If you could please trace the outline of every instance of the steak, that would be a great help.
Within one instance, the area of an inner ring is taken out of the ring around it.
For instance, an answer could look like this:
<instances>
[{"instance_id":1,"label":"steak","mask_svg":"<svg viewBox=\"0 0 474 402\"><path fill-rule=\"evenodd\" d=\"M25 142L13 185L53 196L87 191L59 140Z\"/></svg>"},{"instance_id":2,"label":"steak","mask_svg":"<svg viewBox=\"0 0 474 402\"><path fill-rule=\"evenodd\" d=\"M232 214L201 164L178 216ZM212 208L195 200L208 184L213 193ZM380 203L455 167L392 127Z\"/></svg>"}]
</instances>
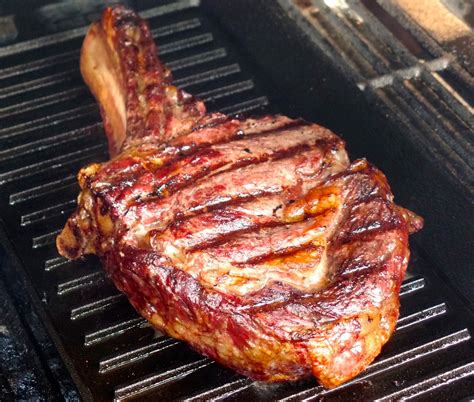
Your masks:
<instances>
[{"instance_id":1,"label":"steak","mask_svg":"<svg viewBox=\"0 0 474 402\"><path fill-rule=\"evenodd\" d=\"M93 24L85 38L81 55L81 69L84 79L99 102L112 160L88 165L77 175L81 189L77 208L56 240L60 255L73 259L96 253L114 284L127 295L132 305L156 328L191 345L194 349L253 379L272 382L298 379L313 374L325 387L334 387L358 375L380 352L394 330L399 312L399 291L409 258L408 235L422 228L422 218L396 205L384 174L364 159L350 162L341 139L324 127L278 115L253 118L232 117L217 113L206 113L204 103L172 85L171 73L161 64L147 24L132 11L120 6L105 10L101 20Z\"/></svg>"}]
</instances>

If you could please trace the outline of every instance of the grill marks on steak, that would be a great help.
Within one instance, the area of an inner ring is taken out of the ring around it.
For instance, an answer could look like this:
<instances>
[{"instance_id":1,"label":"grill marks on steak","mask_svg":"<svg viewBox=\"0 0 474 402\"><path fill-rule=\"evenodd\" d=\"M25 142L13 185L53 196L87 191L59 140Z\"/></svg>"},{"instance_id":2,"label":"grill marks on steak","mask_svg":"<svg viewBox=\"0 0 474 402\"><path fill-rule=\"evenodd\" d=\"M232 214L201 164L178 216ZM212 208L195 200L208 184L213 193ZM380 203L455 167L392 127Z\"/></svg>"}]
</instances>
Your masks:
<instances>
[{"instance_id":1,"label":"grill marks on steak","mask_svg":"<svg viewBox=\"0 0 474 402\"><path fill-rule=\"evenodd\" d=\"M166 147L172 155L177 151L180 153L187 153L201 147L209 145L222 143L249 136L256 134L267 133L279 130L288 129L297 126L308 124L300 119L293 120L285 116L278 115L274 116L264 116L256 118L249 118L244 120L226 117L223 121L220 114L216 118L212 118L209 122L205 117L194 126L192 131L177 138Z\"/></svg>"},{"instance_id":2,"label":"grill marks on steak","mask_svg":"<svg viewBox=\"0 0 474 402\"><path fill-rule=\"evenodd\" d=\"M280 133L288 138L288 131L299 127L304 131L305 122L298 120L291 120L283 116L268 116L258 119L250 119L242 122L234 119L223 120L219 117L203 125L199 123L195 130L163 147L146 145L130 152L125 152L122 157L110 162L108 166L96 173L92 184L95 191L100 191L109 203L124 208L132 201L154 195L160 195L160 190L168 195L173 187L179 187L207 174L224 165L239 166L239 156L230 149L234 144L252 140L237 141L241 138L253 137L257 135L267 136ZM305 138L286 139L287 144L285 149L285 138L269 146L274 148L259 149L253 161L249 156L245 146L241 147L245 153L240 159L240 165L266 160L272 157L281 157L292 151L287 147L293 143L293 147L304 145ZM328 138L343 145L340 140L324 128L320 128L320 139ZM229 150L229 155L224 154ZM171 185L167 185L172 180Z\"/></svg>"},{"instance_id":3,"label":"grill marks on steak","mask_svg":"<svg viewBox=\"0 0 474 402\"><path fill-rule=\"evenodd\" d=\"M297 127L293 130L275 131L252 138L214 145L204 148L172 164L161 170L160 175L156 183L157 189L155 193L159 195L172 193L177 189L195 181L200 178L211 174L213 175L220 172L233 169L274 159L278 159L293 155L311 147L319 140L323 141L323 138L315 138L314 129Z\"/></svg>"},{"instance_id":4,"label":"grill marks on steak","mask_svg":"<svg viewBox=\"0 0 474 402\"><path fill-rule=\"evenodd\" d=\"M279 115L239 120L217 113L207 115L203 104L171 85L171 75L160 63L146 23L125 7L107 8L101 21L94 24L85 39L81 57L81 72L100 104L112 156L121 151L111 161L82 168L78 177L82 189L77 208L57 240L58 251L66 257L76 258L89 253L97 253L116 286L125 293L135 308L159 329L192 345L195 349L254 379L269 381L295 380L313 373L324 386L333 387L358 375L378 354L393 331L399 311L398 292L408 260L408 233L422 228L422 219L395 204L384 174L363 160L350 164L342 140L325 128Z\"/></svg>"},{"instance_id":5,"label":"grill marks on steak","mask_svg":"<svg viewBox=\"0 0 474 402\"><path fill-rule=\"evenodd\" d=\"M159 162L152 164L150 153L145 153L143 162L139 157L141 149L135 150L135 157L126 152L103 166L92 165L82 170L79 176L81 187L91 192L100 199L100 210L117 221L128 241L143 245L157 232L161 232L177 219L181 222L187 218L229 205L252 201L258 197L279 196L281 201L271 209L276 208L291 200L300 197L312 187L333 173L344 169L348 163L343 141L326 129L299 121L293 121L277 116L273 118L251 119L241 122L240 128L233 127L234 136L225 136L231 142L220 142L223 138L212 138L219 143L196 147L184 155L177 153L163 165L163 150L155 151ZM94 247L85 238L92 239L93 235L82 235L78 240L81 246L74 246L79 250L90 250ZM250 145L256 157L246 158ZM164 194L157 191L160 186L170 188ZM71 227L71 232L80 233L78 227ZM87 215L94 215L93 211L88 210ZM248 229L257 227L254 222ZM181 176L181 181L172 179ZM223 131L231 131L226 126ZM190 160L197 161L196 166ZM210 169L201 169L206 165Z\"/></svg>"},{"instance_id":6,"label":"grill marks on steak","mask_svg":"<svg viewBox=\"0 0 474 402\"><path fill-rule=\"evenodd\" d=\"M118 197L118 201L138 198L143 199L144 191L154 196L162 198L171 195L179 189L195 183L200 178L252 164L260 163L272 159L280 159L310 148L318 140L311 129L305 129L301 127L299 131L280 129L271 131L258 137L212 145L199 149L175 161L171 161L168 165L160 169L158 174L152 171L138 179L135 188L125 191ZM324 141L324 137L319 140Z\"/></svg>"},{"instance_id":7,"label":"grill marks on steak","mask_svg":"<svg viewBox=\"0 0 474 402\"><path fill-rule=\"evenodd\" d=\"M267 202L255 201L246 210L244 205L226 208L215 213L202 215L178 225L183 231L188 224L194 229L198 228L197 238L200 238L202 228L206 229L206 224L216 224L215 231L207 228L207 244L193 244L194 248L189 248L189 242L197 239L192 233L183 239L176 236L176 228L152 238L152 244L155 249L165 254L179 267L192 275L209 287L240 295L263 288L270 281L280 281L306 291L314 291L326 283L329 272L326 259L326 245L356 241L355 237L368 237L378 231L385 231L403 224L397 209L391 208L390 195L386 188L375 186L378 180L385 180L379 173L367 174L373 170L362 160L352 165L349 170L326 180L323 187L317 187L309 191L306 196L289 205L283 201L283 207L276 211L274 205L281 200L272 196ZM302 201L307 213L299 213ZM238 216L236 226L228 218ZM350 207L350 217L342 211ZM300 221L291 226L287 221ZM213 241L224 244L212 245ZM260 208L265 215L259 215ZM225 224L220 225L222 217ZM246 216L240 215L245 210ZM337 226L337 233L332 234Z\"/></svg>"},{"instance_id":8,"label":"grill marks on steak","mask_svg":"<svg viewBox=\"0 0 474 402\"><path fill-rule=\"evenodd\" d=\"M124 218L127 223L137 222L148 230L163 230L176 219L180 219L226 205L256 198L262 196L284 192L288 194L298 194L302 184L316 176L322 166L323 158L321 149L310 149L284 159L266 162L220 173L206 178L166 198L156 198L138 201L130 206Z\"/></svg>"},{"instance_id":9,"label":"grill marks on steak","mask_svg":"<svg viewBox=\"0 0 474 402\"><path fill-rule=\"evenodd\" d=\"M109 188L106 192L107 203L125 217L124 221L131 227L135 220L138 224L135 230L141 233L146 230L162 231L176 218L180 219L237 202L249 201L256 197L279 194L278 203L272 209L280 207L291 199L299 198L318 182L347 165L347 160L342 141L328 130L300 121L291 121L277 116L272 121L268 119L244 121L236 131L241 139L204 146L169 162L160 168L155 165L152 170L136 169L128 177L123 168L119 176L113 176L107 184ZM101 192L104 193L104 174L100 171L95 179ZM255 222L246 224L248 230L256 227ZM280 160L274 164L264 163L270 160ZM116 159L115 166L119 166L123 163ZM261 210L260 214L269 213Z\"/></svg>"},{"instance_id":10,"label":"grill marks on steak","mask_svg":"<svg viewBox=\"0 0 474 402\"><path fill-rule=\"evenodd\" d=\"M261 227L273 226L279 224L282 220L282 211L284 206L289 201L286 194L282 193L281 194L263 197L241 204L225 206L209 213L204 213L187 219L174 222L170 227L163 232L157 234L158 242L164 245L170 242L184 251L192 251L210 246L223 241L238 233L246 232ZM305 190L302 185L302 194Z\"/></svg>"},{"instance_id":11,"label":"grill marks on steak","mask_svg":"<svg viewBox=\"0 0 474 402\"><path fill-rule=\"evenodd\" d=\"M175 260L178 266L195 276L206 286L215 288L228 293L244 294L263 288L269 280L278 280L285 283L296 277L292 284L307 291L315 290L320 281L325 279L326 267L324 263L324 251L326 246L325 229L317 219L310 219L304 222L271 228L262 228L254 232L238 235L224 244L189 254L182 265ZM299 277L298 272L304 270L306 274L306 278Z\"/></svg>"},{"instance_id":12,"label":"grill marks on steak","mask_svg":"<svg viewBox=\"0 0 474 402\"><path fill-rule=\"evenodd\" d=\"M389 201L392 196L387 186L379 187L377 183L385 180L381 172L374 168L363 160L352 163L349 169L333 178L332 183L339 182L345 192L341 213L336 220L336 229L328 236L326 248L329 284L318 292L286 293L274 295L274 300L267 296L264 307L248 305L244 308L257 315L271 327L278 328L279 335L286 339L301 339L302 335L312 337L318 333L320 325L337 320L356 316L380 307L385 303L384 298L389 294L397 296L403 273L409 254L407 246L408 236L407 223L399 212L399 207Z\"/></svg>"}]
</instances>

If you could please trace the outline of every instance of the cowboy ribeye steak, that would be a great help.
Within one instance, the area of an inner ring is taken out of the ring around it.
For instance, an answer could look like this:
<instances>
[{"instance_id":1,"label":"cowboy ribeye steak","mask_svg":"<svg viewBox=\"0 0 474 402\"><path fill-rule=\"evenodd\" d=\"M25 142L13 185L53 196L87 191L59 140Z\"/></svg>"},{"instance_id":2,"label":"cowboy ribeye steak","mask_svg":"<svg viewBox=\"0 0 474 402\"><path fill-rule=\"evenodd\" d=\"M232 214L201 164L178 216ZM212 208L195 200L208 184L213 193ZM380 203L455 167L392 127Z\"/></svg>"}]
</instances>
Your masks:
<instances>
[{"instance_id":1,"label":"cowboy ribeye steak","mask_svg":"<svg viewBox=\"0 0 474 402\"><path fill-rule=\"evenodd\" d=\"M194 349L254 379L268 381L293 380L313 374L325 387L333 387L354 377L376 357L393 332L399 312L399 289L409 259L408 234L422 227L421 218L393 203L393 197L384 175L364 159L350 163L342 140L330 131L318 125L277 115L245 119L206 113L204 104L171 84L171 73L161 65L147 24L128 8L107 8L101 20L92 25L84 41L81 57L81 73L100 105L112 159L105 163L88 165L78 175L81 190L77 209L56 241L60 254L73 259L92 253L99 256L109 276L139 312L158 329L189 343Z\"/></svg>"}]
</instances>

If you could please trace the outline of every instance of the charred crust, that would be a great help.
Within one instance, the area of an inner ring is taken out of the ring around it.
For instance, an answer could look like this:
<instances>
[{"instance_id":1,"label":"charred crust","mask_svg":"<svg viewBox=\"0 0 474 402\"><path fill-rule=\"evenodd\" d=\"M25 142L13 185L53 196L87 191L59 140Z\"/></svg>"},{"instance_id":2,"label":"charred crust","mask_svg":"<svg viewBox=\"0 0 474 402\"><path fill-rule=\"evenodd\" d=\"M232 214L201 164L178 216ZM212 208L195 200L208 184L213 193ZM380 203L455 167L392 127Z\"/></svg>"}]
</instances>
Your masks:
<instances>
[{"instance_id":1,"label":"charred crust","mask_svg":"<svg viewBox=\"0 0 474 402\"><path fill-rule=\"evenodd\" d=\"M100 203L100 207L99 211L101 215L107 215L110 209L108 204L106 203Z\"/></svg>"},{"instance_id":2,"label":"charred crust","mask_svg":"<svg viewBox=\"0 0 474 402\"><path fill-rule=\"evenodd\" d=\"M78 244L82 243L84 240L84 236L83 238L84 233L76 222L72 223L73 222L69 222L68 225Z\"/></svg>"},{"instance_id":3,"label":"charred crust","mask_svg":"<svg viewBox=\"0 0 474 402\"><path fill-rule=\"evenodd\" d=\"M78 247L71 247L61 243L62 253L69 258L71 258L73 259L80 255L80 248Z\"/></svg>"},{"instance_id":4,"label":"charred crust","mask_svg":"<svg viewBox=\"0 0 474 402\"><path fill-rule=\"evenodd\" d=\"M281 204L279 205L273 209L273 214L276 215L277 211L283 208L283 204Z\"/></svg>"}]
</instances>

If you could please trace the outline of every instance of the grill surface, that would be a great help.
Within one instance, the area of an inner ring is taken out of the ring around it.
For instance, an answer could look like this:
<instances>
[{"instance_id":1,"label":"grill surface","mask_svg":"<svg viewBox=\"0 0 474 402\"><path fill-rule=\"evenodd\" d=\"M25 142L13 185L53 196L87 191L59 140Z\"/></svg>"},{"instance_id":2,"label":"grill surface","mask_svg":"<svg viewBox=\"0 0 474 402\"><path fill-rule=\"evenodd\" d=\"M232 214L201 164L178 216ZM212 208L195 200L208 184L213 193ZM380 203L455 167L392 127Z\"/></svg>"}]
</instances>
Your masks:
<instances>
[{"instance_id":1,"label":"grill surface","mask_svg":"<svg viewBox=\"0 0 474 402\"><path fill-rule=\"evenodd\" d=\"M42 317L84 399L109 400L147 399L186 400L220 399L233 400L293 400L327 398L337 400L381 398L386 401L405 397L421 399L451 400L473 395L474 369L473 315L453 289L438 276L431 257L417 244L413 245L410 273L403 285L401 315L395 335L375 362L358 378L334 390L324 390L312 380L276 385L266 385L249 380L192 351L184 344L153 331L106 278L97 260L91 257L78 262L68 261L58 256L53 242L73 208L78 191L75 175L79 168L90 162L106 160L106 146L97 106L82 82L78 68L78 53L85 30L81 28L0 49L0 215L3 222L3 243L17 260ZM142 16L149 20L163 60L173 71L176 84L204 99L209 109L232 113L287 112L284 104L269 101L268 93L274 90L258 68L228 38L222 28L205 12L188 1L168 3L142 12ZM361 52L360 69L369 64L359 80L361 89L371 88L392 103L421 93L425 87L416 89L419 82L404 81L395 88L384 84L394 69L401 74L413 65L415 58L406 54L400 59L369 58ZM468 124L461 108L449 104L446 113L454 113L459 127L436 130L441 142L453 138L459 164L450 171L457 181L465 182L465 135L458 128ZM430 69L435 70L444 62L441 55L421 71L422 83L431 82ZM324 33L329 42L334 16L328 15ZM358 50L364 40L358 35L351 44ZM398 104L394 108L411 111ZM392 50L400 55L400 47Z\"/></svg>"}]
</instances>

